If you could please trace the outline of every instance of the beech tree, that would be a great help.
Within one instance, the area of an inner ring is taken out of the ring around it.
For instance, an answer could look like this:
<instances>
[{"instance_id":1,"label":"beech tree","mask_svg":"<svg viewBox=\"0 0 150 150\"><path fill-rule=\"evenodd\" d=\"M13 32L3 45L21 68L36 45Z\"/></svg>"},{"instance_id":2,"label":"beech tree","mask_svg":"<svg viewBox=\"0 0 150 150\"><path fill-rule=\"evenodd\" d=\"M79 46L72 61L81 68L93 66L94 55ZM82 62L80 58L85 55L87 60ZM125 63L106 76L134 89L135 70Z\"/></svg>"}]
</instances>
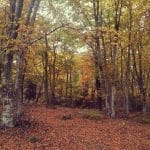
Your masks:
<instances>
[{"instance_id":1,"label":"beech tree","mask_svg":"<svg viewBox=\"0 0 150 150\"><path fill-rule=\"evenodd\" d=\"M4 59L3 63L2 76L2 89L1 87L2 95L3 106L2 121L2 126L14 127L17 122L21 113L22 89L23 80L24 62L24 52L26 47L20 46L20 47L17 53L15 53L14 48L14 41L19 37L18 30L20 26L20 21L22 18L22 14L24 2L24 0L17 0L19 1L14 0L10 0L9 3L8 21L7 32L8 40L8 44L5 51L6 51L3 55L3 59ZM32 8L36 5L34 9L32 19L32 23L34 22L39 5L40 1L36 0L38 1L32 0L30 4L29 5L29 10L27 14L27 17L25 25L28 25L32 11ZM14 55L18 56L18 65L17 69L16 82L14 86L14 84L12 72L13 66Z\"/></svg>"}]
</instances>

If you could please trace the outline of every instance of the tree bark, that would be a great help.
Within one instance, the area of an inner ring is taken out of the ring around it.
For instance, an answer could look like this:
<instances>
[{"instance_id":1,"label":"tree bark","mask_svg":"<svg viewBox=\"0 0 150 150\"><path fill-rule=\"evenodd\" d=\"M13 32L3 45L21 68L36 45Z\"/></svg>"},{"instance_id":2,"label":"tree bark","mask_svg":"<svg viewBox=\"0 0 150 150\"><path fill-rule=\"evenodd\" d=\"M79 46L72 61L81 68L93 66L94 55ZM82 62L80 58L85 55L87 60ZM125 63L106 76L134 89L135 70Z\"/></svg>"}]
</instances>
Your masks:
<instances>
[{"instance_id":1,"label":"tree bark","mask_svg":"<svg viewBox=\"0 0 150 150\"><path fill-rule=\"evenodd\" d=\"M25 61L24 62L25 49L23 48L22 47L19 51L18 57L18 61L17 72L15 85L16 97L16 114L18 119L21 114L21 109L22 111L21 106L21 105L23 101L23 87L24 79Z\"/></svg>"},{"instance_id":2,"label":"tree bark","mask_svg":"<svg viewBox=\"0 0 150 150\"><path fill-rule=\"evenodd\" d=\"M47 105L47 106L51 105L51 100L50 102L49 97L48 90L49 92L48 88L49 90L48 85L48 51L47 53L48 47L48 42L46 34L45 35L45 43L46 47L43 55L43 59L44 71L44 95L45 101Z\"/></svg>"},{"instance_id":3,"label":"tree bark","mask_svg":"<svg viewBox=\"0 0 150 150\"><path fill-rule=\"evenodd\" d=\"M25 64L25 55L27 48L27 42L25 38L21 39L23 40L22 42L26 44L25 47L21 46L18 52L18 60L17 73L15 86L16 92L16 96L17 102L16 106L17 112L17 116L19 117L21 113L21 104L23 101L23 86L26 67ZM27 27L29 24L34 25L35 20L38 9L40 4L40 0L38 0L36 4L35 4L35 0L31 0L31 3L30 3L26 19L25 24ZM16 15L17 21L21 16L21 11L23 7L23 2L25 1L21 0L19 1L18 2L18 6L17 4L18 8L16 11ZM34 10L34 17L33 15L31 19L31 16L34 5L36 5L35 9Z\"/></svg>"},{"instance_id":4,"label":"tree bark","mask_svg":"<svg viewBox=\"0 0 150 150\"><path fill-rule=\"evenodd\" d=\"M15 125L15 113L14 106L15 108L14 97L14 89L12 79L12 65L13 57L12 53L10 53L4 56L3 68L2 77L2 94L1 98L2 96L3 106L3 110L2 114L1 121L2 126L10 127L14 127Z\"/></svg>"},{"instance_id":5,"label":"tree bark","mask_svg":"<svg viewBox=\"0 0 150 150\"><path fill-rule=\"evenodd\" d=\"M8 52L9 53L5 53L3 56L4 59L2 73L2 87L1 92L2 90L2 96L1 96L3 103L3 109L1 121L2 126L13 127L14 127L16 122L15 119L15 109L14 111L15 106L14 91L12 75L12 71L13 57L13 53L10 48ZM9 18L9 24L7 30L7 34L9 38L10 42L12 39L16 39L17 36L16 31L17 30L14 30L15 15L16 5L16 0L10 0ZM12 48L14 47L12 46L9 47Z\"/></svg>"}]
</instances>

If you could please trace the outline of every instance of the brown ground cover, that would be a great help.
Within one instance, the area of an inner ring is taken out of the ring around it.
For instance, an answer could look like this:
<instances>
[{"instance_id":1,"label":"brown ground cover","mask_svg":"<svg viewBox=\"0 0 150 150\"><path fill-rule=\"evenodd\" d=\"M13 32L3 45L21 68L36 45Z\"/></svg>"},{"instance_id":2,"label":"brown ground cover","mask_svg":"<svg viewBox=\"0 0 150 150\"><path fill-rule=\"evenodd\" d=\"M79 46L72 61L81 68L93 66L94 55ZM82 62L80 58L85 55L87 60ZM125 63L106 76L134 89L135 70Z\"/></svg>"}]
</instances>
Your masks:
<instances>
[{"instance_id":1,"label":"brown ground cover","mask_svg":"<svg viewBox=\"0 0 150 150\"><path fill-rule=\"evenodd\" d=\"M136 122L132 120L116 119L106 119L104 118L96 120L91 120L83 118L82 114L84 110L80 109L63 108L59 107L56 109L48 109L41 105L35 106L25 106L25 110L28 118L30 118L31 125L30 126L25 122L26 126L18 127L11 129L0 129L0 150L150 150L150 126L145 124L136 123ZM71 115L71 118L64 118L64 116L68 116Z\"/></svg>"}]
</instances>

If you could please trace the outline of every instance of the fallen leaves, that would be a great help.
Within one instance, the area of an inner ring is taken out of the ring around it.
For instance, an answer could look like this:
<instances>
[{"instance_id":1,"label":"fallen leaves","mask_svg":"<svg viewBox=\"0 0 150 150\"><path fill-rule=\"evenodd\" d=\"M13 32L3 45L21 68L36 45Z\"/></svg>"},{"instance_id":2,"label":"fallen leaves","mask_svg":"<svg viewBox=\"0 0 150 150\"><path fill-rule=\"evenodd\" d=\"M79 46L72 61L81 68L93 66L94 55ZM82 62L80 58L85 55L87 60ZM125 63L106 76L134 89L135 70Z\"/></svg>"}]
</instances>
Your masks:
<instances>
[{"instance_id":1,"label":"fallen leaves","mask_svg":"<svg viewBox=\"0 0 150 150\"><path fill-rule=\"evenodd\" d=\"M27 115L32 116L32 120L34 120L29 128L21 128L21 127L10 129L0 130L0 149L5 150L9 149L10 150L61 150L120 150L131 149L134 150L148 150L150 146L150 126L137 123L131 120L113 119L102 119L97 121L86 119L81 116L82 109L61 108L53 109L47 109L43 106L39 105L40 106L26 106L25 109ZM71 116L71 118L63 120L62 117L66 117Z\"/></svg>"}]
</instances>

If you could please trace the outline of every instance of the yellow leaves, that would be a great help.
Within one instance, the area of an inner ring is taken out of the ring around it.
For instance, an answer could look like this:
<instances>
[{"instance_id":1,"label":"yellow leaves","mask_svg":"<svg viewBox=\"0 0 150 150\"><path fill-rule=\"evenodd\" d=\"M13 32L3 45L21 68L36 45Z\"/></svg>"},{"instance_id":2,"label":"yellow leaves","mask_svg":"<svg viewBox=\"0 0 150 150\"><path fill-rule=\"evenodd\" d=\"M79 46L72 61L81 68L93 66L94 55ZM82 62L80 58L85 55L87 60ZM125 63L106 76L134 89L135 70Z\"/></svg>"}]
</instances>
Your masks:
<instances>
[{"instance_id":1,"label":"yellow leaves","mask_svg":"<svg viewBox=\"0 0 150 150\"><path fill-rule=\"evenodd\" d=\"M108 39L112 38L113 41L115 41L117 36L117 38L120 38L121 34L117 32L112 28L113 29L105 28L97 28L92 30L86 31L86 32L82 34L82 38L84 42L85 40L88 44L89 43L93 42L94 45L95 38L98 37L101 39L102 37L106 38L110 38Z\"/></svg>"}]
</instances>

